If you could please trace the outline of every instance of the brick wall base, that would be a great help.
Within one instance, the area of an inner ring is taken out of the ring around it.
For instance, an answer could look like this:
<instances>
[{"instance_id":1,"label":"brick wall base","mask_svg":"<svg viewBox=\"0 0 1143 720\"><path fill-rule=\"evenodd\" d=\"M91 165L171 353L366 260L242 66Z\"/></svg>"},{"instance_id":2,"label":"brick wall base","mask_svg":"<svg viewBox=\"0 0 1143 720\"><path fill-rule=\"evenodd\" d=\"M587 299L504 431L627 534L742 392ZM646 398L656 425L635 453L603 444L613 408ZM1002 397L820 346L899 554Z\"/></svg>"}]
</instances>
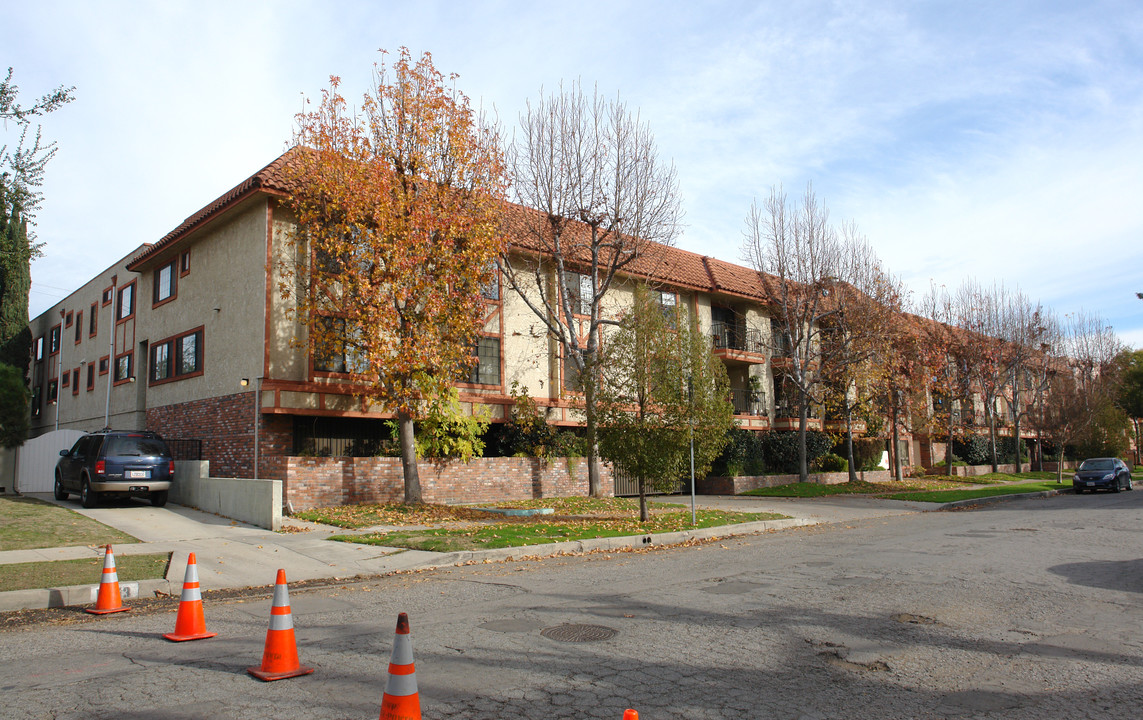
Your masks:
<instances>
[{"instance_id":1,"label":"brick wall base","mask_svg":"<svg viewBox=\"0 0 1143 720\"><path fill-rule=\"evenodd\" d=\"M696 493L706 495L734 495L760 488L780 486L799 482L799 475L765 475L763 476L710 477L696 480ZM838 473L810 473L808 482L820 484L841 484L849 481L848 471ZM887 470L857 472L858 479L870 482L889 482L892 478L892 472Z\"/></svg>"},{"instance_id":2,"label":"brick wall base","mask_svg":"<svg viewBox=\"0 0 1143 720\"><path fill-rule=\"evenodd\" d=\"M448 504L509 501L538 498L584 496L588 494L587 464L583 458L560 458L544 462L538 458L476 458L467 463L455 462L441 464L425 461L419 462L418 469L423 498L426 502ZM404 499L404 484L401 460L395 457L337 458L290 457L285 459L284 501L292 511L349 504L399 502ZM604 464L601 468L602 493L611 496L614 486L610 468Z\"/></svg>"},{"instance_id":3,"label":"brick wall base","mask_svg":"<svg viewBox=\"0 0 1143 720\"><path fill-rule=\"evenodd\" d=\"M254 392L243 393L157 407L148 408L146 412L147 428L170 438L200 439L202 443L202 460L209 460L212 475L219 477L240 477L249 478L253 476L253 454Z\"/></svg>"}]
</instances>

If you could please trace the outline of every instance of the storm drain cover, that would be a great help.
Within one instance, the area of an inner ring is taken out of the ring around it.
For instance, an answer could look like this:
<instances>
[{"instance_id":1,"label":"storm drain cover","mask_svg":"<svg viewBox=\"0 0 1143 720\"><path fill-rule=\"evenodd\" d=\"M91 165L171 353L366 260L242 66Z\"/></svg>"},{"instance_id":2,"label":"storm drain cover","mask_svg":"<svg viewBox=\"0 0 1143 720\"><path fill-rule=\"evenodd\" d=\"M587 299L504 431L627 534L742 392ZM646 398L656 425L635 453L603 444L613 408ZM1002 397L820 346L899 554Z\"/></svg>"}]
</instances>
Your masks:
<instances>
[{"instance_id":1,"label":"storm drain cover","mask_svg":"<svg viewBox=\"0 0 1143 720\"><path fill-rule=\"evenodd\" d=\"M553 641L574 643L602 641L614 637L618 631L604 626L585 624L562 624L541 630L541 635Z\"/></svg>"}]
</instances>

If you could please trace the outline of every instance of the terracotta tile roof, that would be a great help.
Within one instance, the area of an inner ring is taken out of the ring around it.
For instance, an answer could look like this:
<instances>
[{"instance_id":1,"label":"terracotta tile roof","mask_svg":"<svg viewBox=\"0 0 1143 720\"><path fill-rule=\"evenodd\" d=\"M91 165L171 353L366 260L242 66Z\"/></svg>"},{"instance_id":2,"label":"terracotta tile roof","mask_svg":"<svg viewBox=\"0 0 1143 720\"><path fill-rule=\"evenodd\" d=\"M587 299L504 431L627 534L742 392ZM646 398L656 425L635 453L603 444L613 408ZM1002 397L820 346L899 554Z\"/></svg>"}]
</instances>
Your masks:
<instances>
[{"instance_id":1,"label":"terracotta tile roof","mask_svg":"<svg viewBox=\"0 0 1143 720\"><path fill-rule=\"evenodd\" d=\"M624 269L625 274L641 277L678 288L736 296L764 301L767 296L762 279L753 269L677 248L655 243L647 243L647 251ZM257 172L186 219L177 227L131 260L127 269L135 270L229 208L249 197L261 193L284 197L289 195L285 171L299 150L293 147ZM513 203L507 203L504 227L512 245L524 251L543 252L544 248L531 230L543 224L544 218L539 212ZM587 234L587 225L569 220L564 232L574 244L581 245ZM589 261L588 255L577 258L581 262Z\"/></svg>"},{"instance_id":2,"label":"terracotta tile roof","mask_svg":"<svg viewBox=\"0 0 1143 720\"><path fill-rule=\"evenodd\" d=\"M163 251L200 226L228 208L256 193L266 193L281 196L287 195L287 188L283 171L295 154L295 150L291 149L251 176L183 221L180 225L128 262L127 269L134 271L147 260Z\"/></svg>"}]
</instances>

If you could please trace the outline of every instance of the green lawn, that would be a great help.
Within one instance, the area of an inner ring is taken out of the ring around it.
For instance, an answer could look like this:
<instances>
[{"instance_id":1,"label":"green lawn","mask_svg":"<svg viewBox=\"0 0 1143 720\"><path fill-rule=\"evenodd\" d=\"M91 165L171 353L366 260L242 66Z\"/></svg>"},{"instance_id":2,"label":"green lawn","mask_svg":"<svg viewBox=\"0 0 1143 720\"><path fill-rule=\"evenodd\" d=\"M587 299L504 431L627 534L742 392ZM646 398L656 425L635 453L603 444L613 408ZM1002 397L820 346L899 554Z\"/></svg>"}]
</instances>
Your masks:
<instances>
[{"instance_id":1,"label":"green lawn","mask_svg":"<svg viewBox=\"0 0 1143 720\"><path fill-rule=\"evenodd\" d=\"M444 552L524 546L576 540L661 533L784 518L776 513L732 513L710 510L697 510L696 524L692 525L689 505L650 502L651 519L645 523L638 522L638 500L626 498L554 498L544 500L522 501L497 504L500 508L552 508L555 514L519 518L481 512L478 507L428 506L398 510L392 506L347 506L299 513L298 517L319 522L330 520L343 527L395 526L392 531L355 535L333 536L333 540Z\"/></svg>"},{"instance_id":2,"label":"green lawn","mask_svg":"<svg viewBox=\"0 0 1143 720\"><path fill-rule=\"evenodd\" d=\"M65 508L33 498L10 496L0 496L0 551L84 545L98 545L139 542L136 538Z\"/></svg>"},{"instance_id":3,"label":"green lawn","mask_svg":"<svg viewBox=\"0 0 1143 720\"><path fill-rule=\"evenodd\" d=\"M887 499L940 503L946 503L972 499L1005 495L1033 493L1051 490L1070 490L1072 486L1071 479L1066 479L1061 484L1054 481L1025 483L960 490L948 490L920 492L909 492L884 495Z\"/></svg>"},{"instance_id":4,"label":"green lawn","mask_svg":"<svg viewBox=\"0 0 1143 720\"><path fill-rule=\"evenodd\" d=\"M95 558L59 561L7 564L0 565L0 591L6 591L93 584L100 584L104 559L100 556ZM168 566L170 553L140 555L116 555L116 572L119 582L165 578Z\"/></svg>"}]
</instances>

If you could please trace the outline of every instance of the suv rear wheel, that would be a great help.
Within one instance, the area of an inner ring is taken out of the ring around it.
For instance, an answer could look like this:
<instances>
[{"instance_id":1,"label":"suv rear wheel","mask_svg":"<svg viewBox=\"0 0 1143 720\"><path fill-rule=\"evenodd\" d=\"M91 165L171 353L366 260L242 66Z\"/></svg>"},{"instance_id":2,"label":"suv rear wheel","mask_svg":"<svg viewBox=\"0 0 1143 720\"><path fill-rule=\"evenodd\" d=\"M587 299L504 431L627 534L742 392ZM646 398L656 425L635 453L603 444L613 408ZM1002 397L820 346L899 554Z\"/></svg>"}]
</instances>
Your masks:
<instances>
[{"instance_id":1,"label":"suv rear wheel","mask_svg":"<svg viewBox=\"0 0 1143 720\"><path fill-rule=\"evenodd\" d=\"M168 497L168 491L165 490L161 491L155 491L150 494L150 502L153 507L162 507L166 504Z\"/></svg>"},{"instance_id":2,"label":"suv rear wheel","mask_svg":"<svg viewBox=\"0 0 1143 720\"><path fill-rule=\"evenodd\" d=\"M80 496L82 507L90 509L96 507L98 503L98 493L91 490L89 482L85 479L82 485Z\"/></svg>"},{"instance_id":3,"label":"suv rear wheel","mask_svg":"<svg viewBox=\"0 0 1143 720\"><path fill-rule=\"evenodd\" d=\"M69 493L63 488L62 479L57 471L55 478L53 491L54 497L58 501L64 501L69 497Z\"/></svg>"}]
</instances>

